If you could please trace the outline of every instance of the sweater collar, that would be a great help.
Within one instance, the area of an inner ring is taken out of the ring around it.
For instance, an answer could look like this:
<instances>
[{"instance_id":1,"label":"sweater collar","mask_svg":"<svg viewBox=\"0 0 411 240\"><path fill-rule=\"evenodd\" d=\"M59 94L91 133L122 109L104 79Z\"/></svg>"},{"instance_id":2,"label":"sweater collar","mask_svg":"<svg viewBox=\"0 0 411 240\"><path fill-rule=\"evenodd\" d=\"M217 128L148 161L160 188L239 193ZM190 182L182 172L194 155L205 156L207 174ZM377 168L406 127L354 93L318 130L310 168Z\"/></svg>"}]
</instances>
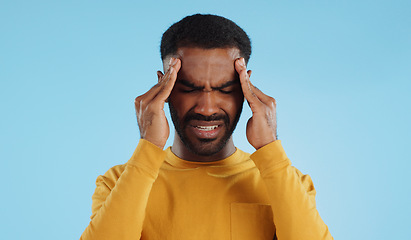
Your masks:
<instances>
[{"instance_id":1,"label":"sweater collar","mask_svg":"<svg viewBox=\"0 0 411 240\"><path fill-rule=\"evenodd\" d=\"M246 158L246 153L236 148L236 150L233 154L226 158L221 160L210 162L197 162L189 161L182 159L177 156L171 151L171 147L169 147L165 150L166 152L166 158L165 160L171 165L177 168L190 169L190 168L211 167L223 167L235 165L239 163L244 161Z\"/></svg>"}]
</instances>

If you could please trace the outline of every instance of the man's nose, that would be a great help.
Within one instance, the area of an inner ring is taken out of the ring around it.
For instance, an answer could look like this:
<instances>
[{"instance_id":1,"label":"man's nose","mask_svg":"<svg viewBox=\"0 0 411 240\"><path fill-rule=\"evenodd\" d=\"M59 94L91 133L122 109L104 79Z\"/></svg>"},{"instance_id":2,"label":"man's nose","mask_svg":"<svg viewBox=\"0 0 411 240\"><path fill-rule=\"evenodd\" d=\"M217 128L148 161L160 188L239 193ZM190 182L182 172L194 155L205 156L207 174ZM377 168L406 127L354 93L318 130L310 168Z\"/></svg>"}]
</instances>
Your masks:
<instances>
[{"instance_id":1,"label":"man's nose","mask_svg":"<svg viewBox=\"0 0 411 240\"><path fill-rule=\"evenodd\" d=\"M196 100L196 105L194 109L194 112L205 116L210 116L216 113L218 113L219 108L217 103L218 101L213 91L205 91L201 92Z\"/></svg>"}]
</instances>

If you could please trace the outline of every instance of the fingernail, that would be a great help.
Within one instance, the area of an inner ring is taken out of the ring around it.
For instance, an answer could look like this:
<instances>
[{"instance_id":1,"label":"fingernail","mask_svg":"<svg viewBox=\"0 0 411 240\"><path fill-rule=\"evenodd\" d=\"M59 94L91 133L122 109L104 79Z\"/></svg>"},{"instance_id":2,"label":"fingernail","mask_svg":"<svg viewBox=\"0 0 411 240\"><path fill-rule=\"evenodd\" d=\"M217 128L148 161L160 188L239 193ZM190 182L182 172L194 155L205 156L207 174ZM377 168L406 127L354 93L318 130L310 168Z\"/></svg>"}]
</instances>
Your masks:
<instances>
[{"instance_id":1,"label":"fingernail","mask_svg":"<svg viewBox=\"0 0 411 240\"><path fill-rule=\"evenodd\" d=\"M240 58L238 61L238 64L243 67L245 66L244 62L244 58Z\"/></svg>"},{"instance_id":2,"label":"fingernail","mask_svg":"<svg viewBox=\"0 0 411 240\"><path fill-rule=\"evenodd\" d=\"M241 58L241 65L244 66L245 66L245 59L243 58Z\"/></svg>"},{"instance_id":3,"label":"fingernail","mask_svg":"<svg viewBox=\"0 0 411 240\"><path fill-rule=\"evenodd\" d=\"M171 66L173 62L173 59L175 58L171 57L169 61L169 65Z\"/></svg>"}]
</instances>

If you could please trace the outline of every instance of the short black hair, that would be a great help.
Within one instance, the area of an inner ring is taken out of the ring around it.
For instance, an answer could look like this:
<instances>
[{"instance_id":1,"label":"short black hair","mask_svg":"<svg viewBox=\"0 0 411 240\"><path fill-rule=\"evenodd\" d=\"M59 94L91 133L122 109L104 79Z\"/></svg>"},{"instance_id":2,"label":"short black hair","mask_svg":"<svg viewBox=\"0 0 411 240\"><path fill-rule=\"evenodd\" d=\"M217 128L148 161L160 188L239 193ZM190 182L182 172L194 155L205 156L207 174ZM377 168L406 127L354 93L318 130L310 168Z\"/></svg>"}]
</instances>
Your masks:
<instances>
[{"instance_id":1,"label":"short black hair","mask_svg":"<svg viewBox=\"0 0 411 240\"><path fill-rule=\"evenodd\" d=\"M184 18L167 29L162 36L160 49L162 61L168 56L176 54L179 47L197 47L207 49L236 47L240 50L240 54L248 63L251 53L251 43L250 39L243 29L238 26L237 24L230 20L220 16L208 14L195 14Z\"/></svg>"}]
</instances>

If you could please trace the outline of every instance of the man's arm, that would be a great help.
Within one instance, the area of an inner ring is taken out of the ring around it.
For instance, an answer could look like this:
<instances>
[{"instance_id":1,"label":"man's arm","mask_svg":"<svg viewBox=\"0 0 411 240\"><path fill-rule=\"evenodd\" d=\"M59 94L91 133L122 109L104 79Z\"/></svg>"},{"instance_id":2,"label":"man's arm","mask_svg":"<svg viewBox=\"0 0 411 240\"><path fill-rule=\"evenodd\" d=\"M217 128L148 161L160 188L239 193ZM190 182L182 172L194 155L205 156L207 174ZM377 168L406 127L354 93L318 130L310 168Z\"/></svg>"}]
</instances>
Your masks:
<instances>
[{"instance_id":1,"label":"man's arm","mask_svg":"<svg viewBox=\"0 0 411 240\"><path fill-rule=\"evenodd\" d=\"M93 196L93 209L91 220L89 225L83 233L80 239L89 240L96 239L100 240L105 239L138 239L140 238L148 199L152 186L158 174L159 169L165 157L165 152L153 144L141 139L132 157L127 163L123 172L115 183L109 181L116 180L116 172L112 169L107 172L104 176L100 176L96 182L97 187Z\"/></svg>"},{"instance_id":2,"label":"man's arm","mask_svg":"<svg viewBox=\"0 0 411 240\"><path fill-rule=\"evenodd\" d=\"M277 140L276 131L277 127L276 120L276 103L274 98L266 95L252 84L250 80L250 76L251 72L246 69L244 58L236 59L235 68L239 75L243 93L253 113L252 117L248 120L246 132L248 141L257 151L250 156L255 163L261 174L267 188L273 213L274 221L276 228L276 235L279 240L319 240L332 239L327 227L320 217L315 205L315 191L311 179L293 168L282 147L281 142Z\"/></svg>"},{"instance_id":3,"label":"man's arm","mask_svg":"<svg viewBox=\"0 0 411 240\"><path fill-rule=\"evenodd\" d=\"M255 163L260 172L268 192L273 213L274 221L276 228L276 234L279 240L293 240L301 239L312 240L320 240L333 239L326 225L321 218L316 208L315 197L315 189L311 179L308 175L304 175L292 166L283 149L279 139L261 148L251 155L251 158Z\"/></svg>"},{"instance_id":4,"label":"man's arm","mask_svg":"<svg viewBox=\"0 0 411 240\"><path fill-rule=\"evenodd\" d=\"M87 240L120 239L124 240L140 238L145 215L145 211L152 186L158 175L159 169L163 162L165 157L165 152L162 150L166 142L169 135L169 126L163 109L166 100L170 94L176 80L178 70L181 66L181 60L173 58L170 61L170 67L166 74L161 76L158 83L146 93L140 96L135 99L135 106L141 139L132 157L127 163L123 172L115 183L110 183L110 179L116 179L115 172L110 171L104 176L97 178L97 187L93 197L93 211L90 223L82 235L80 239Z\"/></svg>"}]
</instances>

